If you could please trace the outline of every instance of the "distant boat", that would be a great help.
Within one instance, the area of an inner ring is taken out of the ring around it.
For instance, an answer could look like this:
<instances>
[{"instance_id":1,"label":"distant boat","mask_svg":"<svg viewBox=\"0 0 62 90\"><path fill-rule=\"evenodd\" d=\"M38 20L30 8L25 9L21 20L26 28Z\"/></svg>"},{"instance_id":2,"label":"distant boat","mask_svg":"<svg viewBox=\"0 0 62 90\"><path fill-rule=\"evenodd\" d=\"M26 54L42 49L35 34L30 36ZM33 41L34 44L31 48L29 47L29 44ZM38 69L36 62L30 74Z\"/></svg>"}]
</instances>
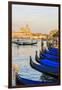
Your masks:
<instances>
[{"instance_id":1,"label":"distant boat","mask_svg":"<svg viewBox=\"0 0 62 90\"><path fill-rule=\"evenodd\" d=\"M19 45L33 45L37 44L37 41L35 41L29 40L31 41L24 40L26 41L22 40L22 41L19 40L15 41L12 41L12 43Z\"/></svg>"}]
</instances>

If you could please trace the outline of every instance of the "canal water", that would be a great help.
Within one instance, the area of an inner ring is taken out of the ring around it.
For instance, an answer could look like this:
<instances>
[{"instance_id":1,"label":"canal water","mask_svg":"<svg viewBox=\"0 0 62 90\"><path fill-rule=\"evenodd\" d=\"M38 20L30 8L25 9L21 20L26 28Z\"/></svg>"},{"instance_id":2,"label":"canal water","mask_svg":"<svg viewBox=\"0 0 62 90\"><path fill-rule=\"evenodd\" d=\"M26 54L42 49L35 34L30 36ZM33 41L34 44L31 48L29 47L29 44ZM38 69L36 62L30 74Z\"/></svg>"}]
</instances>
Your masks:
<instances>
[{"instance_id":1,"label":"canal water","mask_svg":"<svg viewBox=\"0 0 62 90\"><path fill-rule=\"evenodd\" d=\"M28 46L19 46L15 44L12 44L12 64L17 64L19 67L19 73L21 77L28 79L41 81L40 77L42 76L42 73L41 73L34 69L30 66L30 56L31 56L33 61L35 61L35 51L38 51L38 55L39 57L39 52L41 48L41 42L39 39L38 42L36 45ZM12 84L14 87L15 83L15 80L12 80ZM13 78L12 77L12 79L13 79Z\"/></svg>"}]
</instances>

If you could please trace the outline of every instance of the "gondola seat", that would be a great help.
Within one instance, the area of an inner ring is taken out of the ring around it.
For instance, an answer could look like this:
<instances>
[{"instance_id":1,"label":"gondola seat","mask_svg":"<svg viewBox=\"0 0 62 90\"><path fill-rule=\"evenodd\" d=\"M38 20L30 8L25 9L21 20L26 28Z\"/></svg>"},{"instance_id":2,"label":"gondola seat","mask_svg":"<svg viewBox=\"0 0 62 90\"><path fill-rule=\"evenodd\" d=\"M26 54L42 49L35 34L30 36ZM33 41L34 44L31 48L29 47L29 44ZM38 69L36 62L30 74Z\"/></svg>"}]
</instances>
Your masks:
<instances>
[{"instance_id":1,"label":"gondola seat","mask_svg":"<svg viewBox=\"0 0 62 90\"><path fill-rule=\"evenodd\" d=\"M47 50L49 51L45 50L44 53L47 54L54 55L55 56L59 56L59 53L55 51L53 51Z\"/></svg>"},{"instance_id":2,"label":"gondola seat","mask_svg":"<svg viewBox=\"0 0 62 90\"><path fill-rule=\"evenodd\" d=\"M58 52L60 50L57 48L49 48L50 51L53 51Z\"/></svg>"},{"instance_id":3,"label":"gondola seat","mask_svg":"<svg viewBox=\"0 0 62 90\"><path fill-rule=\"evenodd\" d=\"M59 64L60 63L56 62L46 59L42 59L38 60L40 64L46 65L51 67L55 67L56 69L59 68Z\"/></svg>"},{"instance_id":4,"label":"gondola seat","mask_svg":"<svg viewBox=\"0 0 62 90\"><path fill-rule=\"evenodd\" d=\"M56 61L60 60L59 59L59 56L56 56L48 54L42 53L44 54L42 54L39 56L47 59L50 59Z\"/></svg>"}]
</instances>

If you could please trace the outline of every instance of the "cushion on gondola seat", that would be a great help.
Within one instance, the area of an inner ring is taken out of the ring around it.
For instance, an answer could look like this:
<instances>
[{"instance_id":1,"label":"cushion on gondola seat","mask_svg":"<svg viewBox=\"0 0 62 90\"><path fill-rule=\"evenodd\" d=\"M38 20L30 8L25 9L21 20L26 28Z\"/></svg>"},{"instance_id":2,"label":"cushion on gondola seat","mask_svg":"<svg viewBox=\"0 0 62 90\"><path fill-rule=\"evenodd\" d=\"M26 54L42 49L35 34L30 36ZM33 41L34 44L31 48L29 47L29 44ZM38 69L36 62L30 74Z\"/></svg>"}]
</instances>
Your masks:
<instances>
[{"instance_id":1,"label":"cushion on gondola seat","mask_svg":"<svg viewBox=\"0 0 62 90\"><path fill-rule=\"evenodd\" d=\"M54 51L47 51L43 52L46 54L50 54L56 56L60 55L59 54L58 52Z\"/></svg>"},{"instance_id":2,"label":"cushion on gondola seat","mask_svg":"<svg viewBox=\"0 0 62 90\"><path fill-rule=\"evenodd\" d=\"M40 55L43 56L46 58L54 60L54 59L57 60L59 59L59 56L55 56L48 54L44 54L46 53Z\"/></svg>"},{"instance_id":3,"label":"cushion on gondola seat","mask_svg":"<svg viewBox=\"0 0 62 90\"><path fill-rule=\"evenodd\" d=\"M54 51L58 52L58 48L49 48L50 51Z\"/></svg>"},{"instance_id":4,"label":"cushion on gondola seat","mask_svg":"<svg viewBox=\"0 0 62 90\"><path fill-rule=\"evenodd\" d=\"M39 62L41 64L48 65L46 66L54 67L58 68L59 67L59 63L57 62L52 61L47 59L40 59Z\"/></svg>"},{"instance_id":5,"label":"cushion on gondola seat","mask_svg":"<svg viewBox=\"0 0 62 90\"><path fill-rule=\"evenodd\" d=\"M56 75L58 75L59 71L58 73L59 69L60 68L53 68L49 66L41 64L40 65L36 64L34 67L39 71L51 74Z\"/></svg>"}]
</instances>

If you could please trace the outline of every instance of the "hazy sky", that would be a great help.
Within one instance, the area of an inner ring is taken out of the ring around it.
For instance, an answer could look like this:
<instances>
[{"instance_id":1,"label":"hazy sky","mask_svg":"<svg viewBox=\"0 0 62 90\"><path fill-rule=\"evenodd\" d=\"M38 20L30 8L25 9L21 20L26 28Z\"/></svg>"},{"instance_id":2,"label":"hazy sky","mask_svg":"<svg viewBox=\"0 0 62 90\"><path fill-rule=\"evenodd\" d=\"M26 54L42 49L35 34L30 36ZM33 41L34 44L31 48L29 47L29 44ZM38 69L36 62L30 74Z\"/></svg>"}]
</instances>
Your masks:
<instances>
[{"instance_id":1,"label":"hazy sky","mask_svg":"<svg viewBox=\"0 0 62 90\"><path fill-rule=\"evenodd\" d=\"M32 32L45 33L45 34L49 32L50 30L54 29L58 29L58 7L53 7L39 6L34 6L30 5L32 6L26 5L12 5L12 30L14 31L18 31L19 29L27 24L28 24L31 29Z\"/></svg>"}]
</instances>

